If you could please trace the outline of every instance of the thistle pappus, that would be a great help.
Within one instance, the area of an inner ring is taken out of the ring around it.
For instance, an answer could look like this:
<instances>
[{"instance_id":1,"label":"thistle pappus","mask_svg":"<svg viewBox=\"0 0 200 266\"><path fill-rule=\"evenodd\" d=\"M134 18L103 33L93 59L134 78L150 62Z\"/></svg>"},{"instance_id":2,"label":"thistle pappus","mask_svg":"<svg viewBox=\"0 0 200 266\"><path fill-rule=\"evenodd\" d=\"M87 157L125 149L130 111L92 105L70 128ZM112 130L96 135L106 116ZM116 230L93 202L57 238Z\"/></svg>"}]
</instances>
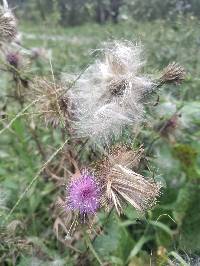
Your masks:
<instances>
[{"instance_id":1,"label":"thistle pappus","mask_svg":"<svg viewBox=\"0 0 200 266\"><path fill-rule=\"evenodd\" d=\"M114 137L120 137L123 128L130 125L135 126L141 122L144 112L143 103L141 99L144 94L151 90L154 85L155 85L153 81L141 72L144 62L141 55L141 46L133 44L132 42L124 41L115 42L106 44L104 49L102 49L102 56L91 65L87 69L69 92L74 104L74 122L73 126L78 137L89 137L93 142L97 142L103 144L108 143Z\"/></svg>"}]
</instances>

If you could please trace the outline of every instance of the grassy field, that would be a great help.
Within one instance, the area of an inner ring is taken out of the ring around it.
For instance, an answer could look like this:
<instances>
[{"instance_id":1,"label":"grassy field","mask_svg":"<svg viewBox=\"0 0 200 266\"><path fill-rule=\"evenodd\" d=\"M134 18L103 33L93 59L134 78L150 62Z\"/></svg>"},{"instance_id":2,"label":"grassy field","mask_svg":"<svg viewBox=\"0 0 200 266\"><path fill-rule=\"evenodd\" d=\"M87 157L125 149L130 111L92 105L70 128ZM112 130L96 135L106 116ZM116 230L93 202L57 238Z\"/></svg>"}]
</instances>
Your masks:
<instances>
[{"instance_id":1,"label":"grassy field","mask_svg":"<svg viewBox=\"0 0 200 266\"><path fill-rule=\"evenodd\" d=\"M79 230L70 245L62 242L56 234L63 234L62 224L54 224L60 214L55 205L56 199L64 195L64 185L50 179L40 170L48 159L63 143L63 133L58 129L53 130L45 126L38 117L23 115L16 119L9 128L0 134L0 220L6 221L7 231L1 229L0 252L0 264L24 266L33 265L98 265L95 255L95 251L106 265L127 265L131 266L158 265L196 265L200 251L200 232L199 228L200 220L200 167L200 119L200 81L199 77L200 69L200 33L199 22L192 17L187 19L180 19L174 22L158 21L150 23L124 22L117 25L87 25L70 28L50 27L46 25L30 25L26 22L20 24L22 35L22 46L28 50L34 47L44 47L51 55L54 75L58 78L66 78L66 73L78 73L95 59L102 43L117 39L126 39L143 44L146 61L145 71L152 75L174 60L186 68L187 76L185 82L179 86L165 86L161 93L158 105L150 107L147 113L147 120L138 137L136 145L144 144L149 168L148 174L162 181L164 187L158 203L153 210L141 216L128 205L124 216L119 218L113 212L101 235L97 237L93 244L94 250L85 251L84 241ZM6 74L2 74L0 97L1 110L6 105L6 119L2 119L0 130L6 126L20 110L19 104L13 103L11 98L6 98L6 94L13 93L12 81ZM36 59L27 70L26 74L32 77L36 75L44 75L50 79L52 78L50 63L48 59ZM157 128L178 113L179 114L176 131L170 132L164 136L159 134ZM104 224L106 217L103 213L99 215L99 224ZM52 163L52 167L60 160L57 154ZM80 262L79 254L76 249L86 255ZM33 134L32 128L37 128L37 136ZM40 144L46 155L40 154ZM39 146L36 139L40 140Z\"/></svg>"}]
</instances>

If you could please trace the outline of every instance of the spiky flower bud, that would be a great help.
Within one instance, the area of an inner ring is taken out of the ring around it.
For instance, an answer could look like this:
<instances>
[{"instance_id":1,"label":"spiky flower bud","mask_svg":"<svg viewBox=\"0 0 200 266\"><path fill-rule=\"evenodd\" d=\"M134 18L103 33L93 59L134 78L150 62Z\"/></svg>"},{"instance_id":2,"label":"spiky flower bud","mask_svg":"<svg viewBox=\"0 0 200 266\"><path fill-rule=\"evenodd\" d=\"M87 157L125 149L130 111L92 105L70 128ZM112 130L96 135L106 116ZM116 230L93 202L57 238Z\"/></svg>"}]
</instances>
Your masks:
<instances>
[{"instance_id":1,"label":"spiky flower bud","mask_svg":"<svg viewBox=\"0 0 200 266\"><path fill-rule=\"evenodd\" d=\"M159 84L160 86L164 84L170 83L179 84L185 79L186 73L184 68L177 63L176 62L172 62L174 63L170 63L162 72L162 75L159 80Z\"/></svg>"},{"instance_id":2,"label":"spiky flower bud","mask_svg":"<svg viewBox=\"0 0 200 266\"><path fill-rule=\"evenodd\" d=\"M18 52L11 52L7 54L6 57L7 62L12 66L17 69L19 65L20 61L20 56Z\"/></svg>"},{"instance_id":3,"label":"spiky flower bud","mask_svg":"<svg viewBox=\"0 0 200 266\"><path fill-rule=\"evenodd\" d=\"M0 42L4 43L5 42L10 42L14 40L17 34L17 25L16 20L14 16L10 10L7 6L2 7L1 5L0 7Z\"/></svg>"},{"instance_id":4,"label":"spiky flower bud","mask_svg":"<svg viewBox=\"0 0 200 266\"><path fill-rule=\"evenodd\" d=\"M69 107L70 103L69 99L65 96L65 88L60 84L46 80L47 79L35 79L31 86L31 100L38 100L36 104L36 109L40 112L46 123L51 125L56 128L59 124L65 126L69 118Z\"/></svg>"}]
</instances>

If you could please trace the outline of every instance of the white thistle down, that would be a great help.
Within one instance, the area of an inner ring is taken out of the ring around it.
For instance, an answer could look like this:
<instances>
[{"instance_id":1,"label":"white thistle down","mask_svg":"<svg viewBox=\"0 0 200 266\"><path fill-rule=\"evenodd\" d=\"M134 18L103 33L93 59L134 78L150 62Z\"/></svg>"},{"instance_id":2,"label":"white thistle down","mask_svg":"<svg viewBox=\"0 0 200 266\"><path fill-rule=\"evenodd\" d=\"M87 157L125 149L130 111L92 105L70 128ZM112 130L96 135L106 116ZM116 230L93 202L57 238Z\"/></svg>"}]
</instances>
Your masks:
<instances>
[{"instance_id":1,"label":"white thistle down","mask_svg":"<svg viewBox=\"0 0 200 266\"><path fill-rule=\"evenodd\" d=\"M108 43L102 51L102 58L98 59L91 65L87 69L69 92L70 96L74 105L74 118L73 127L78 137L88 137L95 143L108 144L113 138L117 138L121 135L123 128L130 125L137 126L142 119L144 111L141 99L143 95L149 91L154 85L152 81L141 73L141 69L144 64L141 58L141 47L130 42L126 41L116 42L112 43Z\"/></svg>"}]
</instances>

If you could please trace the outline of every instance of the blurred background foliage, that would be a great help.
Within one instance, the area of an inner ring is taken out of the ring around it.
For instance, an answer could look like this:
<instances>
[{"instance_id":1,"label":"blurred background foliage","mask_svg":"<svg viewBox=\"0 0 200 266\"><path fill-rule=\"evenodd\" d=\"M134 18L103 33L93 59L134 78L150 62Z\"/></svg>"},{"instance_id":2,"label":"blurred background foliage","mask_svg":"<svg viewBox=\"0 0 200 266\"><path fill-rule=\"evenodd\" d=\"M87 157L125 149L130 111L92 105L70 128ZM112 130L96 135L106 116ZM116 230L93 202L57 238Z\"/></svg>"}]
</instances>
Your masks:
<instances>
[{"instance_id":1,"label":"blurred background foliage","mask_svg":"<svg viewBox=\"0 0 200 266\"><path fill-rule=\"evenodd\" d=\"M37 47L44 49L46 56L33 59L24 73L30 78L37 75L51 78L52 74L48 58L51 56L54 74L57 79L64 79L66 72L78 72L88 65L95 57L94 49L101 47L99 43L114 39L125 39L142 42L147 62L145 70L152 75L172 61L176 61L185 67L187 74L186 82L177 87L167 86L161 91L159 102L147 110L147 121L144 128L139 133L136 145L144 144L149 170L143 169L148 174L162 181L164 186L159 202L153 210L148 212L145 216L141 216L128 206L125 215L119 218L112 214L104 229L103 234L96 238L93 244L95 250L106 265L127 265L131 266L160 265L199 265L200 261L200 123L200 77L200 22L200 0L94 0L10 0L9 2L18 18L21 35L22 52L25 57ZM0 250L0 265L98 265L93 255L86 251L85 257L80 261L76 252L57 240L53 227L56 217L53 205L57 197L63 194L64 188L59 186L41 174L9 218L6 232L1 229ZM0 135L0 219L6 217L45 161L38 148L38 144L30 129L37 128L37 136L47 158L63 143L62 132L45 127L38 119L36 125L30 117L23 116L17 119L9 129ZM0 112L2 120L0 125L2 129L21 109L19 102L15 104L9 95L15 90L12 78L9 74L1 71L0 96ZM75 241L74 248L85 252L83 241ZM106 218L103 214L99 214L99 222L103 224ZM58 155L55 160L59 160Z\"/></svg>"},{"instance_id":2,"label":"blurred background foliage","mask_svg":"<svg viewBox=\"0 0 200 266\"><path fill-rule=\"evenodd\" d=\"M46 21L53 18L61 25L79 25L91 21L99 23L104 23L110 21L116 23L121 19L135 19L143 21L147 20L165 19L170 20L175 18L180 15L192 15L200 18L200 2L197 0L167 0L163 1L159 0L142 0L144 1L136 0L83 0L11 0L10 3L14 8L17 7L18 13L28 19Z\"/></svg>"}]
</instances>

